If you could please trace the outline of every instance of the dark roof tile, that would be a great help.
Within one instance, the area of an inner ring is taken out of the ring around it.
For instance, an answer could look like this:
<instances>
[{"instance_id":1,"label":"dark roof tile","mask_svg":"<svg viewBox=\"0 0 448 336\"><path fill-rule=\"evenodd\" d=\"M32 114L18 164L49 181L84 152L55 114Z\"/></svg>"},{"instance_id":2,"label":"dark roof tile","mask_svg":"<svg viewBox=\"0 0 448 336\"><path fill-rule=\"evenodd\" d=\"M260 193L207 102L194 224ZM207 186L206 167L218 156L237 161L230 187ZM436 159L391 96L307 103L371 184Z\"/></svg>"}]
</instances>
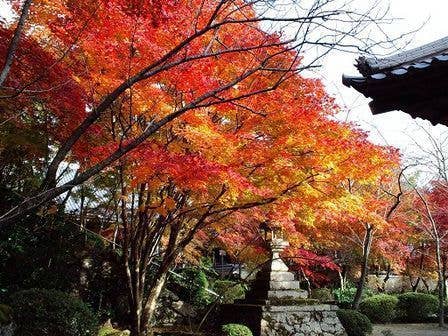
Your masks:
<instances>
[{"instance_id":1,"label":"dark roof tile","mask_svg":"<svg viewBox=\"0 0 448 336\"><path fill-rule=\"evenodd\" d=\"M382 59L361 57L357 59L357 67L362 76L349 76L343 75L342 81L345 86L352 87L367 97L373 98L369 104L374 114L395 110L402 110L414 117L421 117L429 120L435 124L439 122L448 125L448 100L448 36L429 44Z\"/></svg>"},{"instance_id":2,"label":"dark roof tile","mask_svg":"<svg viewBox=\"0 0 448 336\"><path fill-rule=\"evenodd\" d=\"M430 63L436 57L448 51L448 36L441 39L413 49L401 52L391 56L382 58L368 57L369 58L363 57L358 60L358 69L364 76L381 71L412 63L420 62L424 60Z\"/></svg>"}]
</instances>

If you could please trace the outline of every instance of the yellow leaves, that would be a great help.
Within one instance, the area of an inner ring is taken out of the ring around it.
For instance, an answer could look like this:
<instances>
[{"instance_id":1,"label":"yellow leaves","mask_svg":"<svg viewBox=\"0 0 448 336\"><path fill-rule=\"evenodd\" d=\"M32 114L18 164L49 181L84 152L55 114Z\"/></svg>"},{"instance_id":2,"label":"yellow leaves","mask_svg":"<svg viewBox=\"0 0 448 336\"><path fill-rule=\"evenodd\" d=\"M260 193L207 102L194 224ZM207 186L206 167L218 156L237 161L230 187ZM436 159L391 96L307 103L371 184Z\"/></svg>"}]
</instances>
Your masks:
<instances>
[{"instance_id":1,"label":"yellow leaves","mask_svg":"<svg viewBox=\"0 0 448 336\"><path fill-rule=\"evenodd\" d=\"M162 115L166 115L172 113L174 109L172 108L174 107L164 102L160 102L158 105L158 109L159 109Z\"/></svg>"},{"instance_id":2,"label":"yellow leaves","mask_svg":"<svg viewBox=\"0 0 448 336\"><path fill-rule=\"evenodd\" d=\"M195 116L190 116L185 119L192 123L187 125L182 129L178 129L178 133L184 137L188 142L190 148L198 152L203 156L211 159L216 162L228 162L236 157L234 157L241 143L235 140L234 135L223 132L218 125L212 123L209 116L202 114Z\"/></svg>"},{"instance_id":3,"label":"yellow leaves","mask_svg":"<svg viewBox=\"0 0 448 336\"><path fill-rule=\"evenodd\" d=\"M316 223L316 212L314 208L308 207L305 206L298 210L296 214L296 218L300 221L301 224L310 227L314 227Z\"/></svg>"},{"instance_id":4,"label":"yellow leaves","mask_svg":"<svg viewBox=\"0 0 448 336\"><path fill-rule=\"evenodd\" d=\"M73 77L72 77L75 82L80 83L82 82L82 80L79 76L73 75Z\"/></svg>"},{"instance_id":5,"label":"yellow leaves","mask_svg":"<svg viewBox=\"0 0 448 336\"><path fill-rule=\"evenodd\" d=\"M172 153L182 154L185 150L185 146L178 142L172 142L171 144L170 142L169 148Z\"/></svg>"}]
</instances>

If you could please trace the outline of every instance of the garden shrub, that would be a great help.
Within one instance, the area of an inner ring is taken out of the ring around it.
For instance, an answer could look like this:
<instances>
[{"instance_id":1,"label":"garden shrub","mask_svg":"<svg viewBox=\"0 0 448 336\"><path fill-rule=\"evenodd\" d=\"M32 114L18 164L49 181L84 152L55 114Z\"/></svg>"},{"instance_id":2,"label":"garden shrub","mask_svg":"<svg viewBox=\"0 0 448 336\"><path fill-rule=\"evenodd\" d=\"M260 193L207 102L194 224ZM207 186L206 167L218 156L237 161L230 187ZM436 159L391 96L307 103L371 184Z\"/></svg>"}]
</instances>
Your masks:
<instances>
[{"instance_id":1,"label":"garden shrub","mask_svg":"<svg viewBox=\"0 0 448 336\"><path fill-rule=\"evenodd\" d=\"M15 336L33 336L37 335L42 336L96 336L98 331L98 323L97 318L88 305L80 300L60 291L43 289L31 289L18 292L11 296L11 305L13 312L13 320L16 326Z\"/></svg>"},{"instance_id":2,"label":"garden shrub","mask_svg":"<svg viewBox=\"0 0 448 336\"><path fill-rule=\"evenodd\" d=\"M327 288L316 288L311 291L311 298L319 300L320 302L324 302L333 301L334 299L333 293L332 293L331 289Z\"/></svg>"},{"instance_id":3,"label":"garden shrub","mask_svg":"<svg viewBox=\"0 0 448 336\"><path fill-rule=\"evenodd\" d=\"M111 326L105 326L101 328L98 333L98 336L126 336L130 334L116 329L115 329Z\"/></svg>"},{"instance_id":4,"label":"garden shrub","mask_svg":"<svg viewBox=\"0 0 448 336\"><path fill-rule=\"evenodd\" d=\"M338 288L333 291L334 296L336 301L339 306L343 308L347 308L350 307L353 301L356 292L356 288L347 286L346 288L342 289L343 288Z\"/></svg>"},{"instance_id":5,"label":"garden shrub","mask_svg":"<svg viewBox=\"0 0 448 336\"><path fill-rule=\"evenodd\" d=\"M392 321L396 316L396 307L398 302L398 298L396 296L384 294L379 294L367 298L363 300L360 304L360 311L368 317L372 322L377 323L387 323Z\"/></svg>"},{"instance_id":6,"label":"garden shrub","mask_svg":"<svg viewBox=\"0 0 448 336\"><path fill-rule=\"evenodd\" d=\"M338 305L342 308L347 308L351 307L353 301L357 290L355 286L351 285L348 285L343 289L340 288L333 290L334 297ZM372 291L368 288L364 288L361 300L373 295Z\"/></svg>"},{"instance_id":7,"label":"garden shrub","mask_svg":"<svg viewBox=\"0 0 448 336\"><path fill-rule=\"evenodd\" d=\"M234 301L240 299L244 299L245 295L245 287L241 284L235 281L225 280L215 280L213 284L212 289L218 294L222 296L222 303L234 303Z\"/></svg>"},{"instance_id":8,"label":"garden shrub","mask_svg":"<svg viewBox=\"0 0 448 336\"><path fill-rule=\"evenodd\" d=\"M438 300L436 296L429 294L421 293L409 292L402 294L398 295L397 312L398 318L406 322L425 322L429 316L437 313L438 309Z\"/></svg>"},{"instance_id":9,"label":"garden shrub","mask_svg":"<svg viewBox=\"0 0 448 336\"><path fill-rule=\"evenodd\" d=\"M224 336L253 336L252 332L251 331L247 326L239 324L227 324L222 326L222 331Z\"/></svg>"},{"instance_id":10,"label":"garden shrub","mask_svg":"<svg viewBox=\"0 0 448 336\"><path fill-rule=\"evenodd\" d=\"M212 299L210 295L206 290L209 286L209 283L205 273L202 269L195 267L191 267L183 269L179 272L185 279L176 279L180 285L185 290L175 293L183 300L199 306L206 305L211 302Z\"/></svg>"},{"instance_id":11,"label":"garden shrub","mask_svg":"<svg viewBox=\"0 0 448 336\"><path fill-rule=\"evenodd\" d=\"M345 309L341 309L337 311L337 315L346 332L348 336L364 336L367 334L372 332L372 325L370 321L367 316L355 310Z\"/></svg>"}]
</instances>

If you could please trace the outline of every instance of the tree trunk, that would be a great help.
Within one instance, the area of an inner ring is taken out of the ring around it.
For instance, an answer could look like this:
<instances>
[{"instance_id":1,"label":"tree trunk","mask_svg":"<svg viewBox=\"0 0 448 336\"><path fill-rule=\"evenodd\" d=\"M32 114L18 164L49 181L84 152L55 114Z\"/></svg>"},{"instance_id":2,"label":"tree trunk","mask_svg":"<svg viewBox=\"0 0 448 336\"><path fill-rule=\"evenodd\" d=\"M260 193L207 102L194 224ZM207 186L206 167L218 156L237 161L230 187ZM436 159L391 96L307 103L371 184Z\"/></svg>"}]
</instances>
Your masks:
<instances>
[{"instance_id":1,"label":"tree trunk","mask_svg":"<svg viewBox=\"0 0 448 336\"><path fill-rule=\"evenodd\" d=\"M441 249L440 244L440 239L436 239L435 241L436 245L436 260L437 264L438 284L438 295L439 305L438 309L439 321L439 327L444 327L444 288L443 279L444 279L442 267Z\"/></svg>"},{"instance_id":2,"label":"tree trunk","mask_svg":"<svg viewBox=\"0 0 448 336\"><path fill-rule=\"evenodd\" d=\"M127 274L128 282L128 299L130 310L130 316L131 322L130 324L131 336L142 336L145 335L141 333L142 309L143 296L140 287L140 283L137 279L140 275L140 270L133 267L132 263L128 263L126 260L125 265Z\"/></svg>"},{"instance_id":3,"label":"tree trunk","mask_svg":"<svg viewBox=\"0 0 448 336\"><path fill-rule=\"evenodd\" d=\"M423 251L424 253L424 247L422 243L421 248L422 250L420 258L419 267L420 274L422 274L424 261L424 256ZM411 276L411 281L412 291L415 292L417 291L419 283L420 283L421 278L422 277L418 276L416 281L415 284L412 284L412 278Z\"/></svg>"},{"instance_id":4,"label":"tree trunk","mask_svg":"<svg viewBox=\"0 0 448 336\"><path fill-rule=\"evenodd\" d=\"M157 302L160 295L165 284L167 276L167 271L161 275L156 279L154 284L150 290L144 310L141 323L141 333L137 336L143 336L152 335L152 331L149 329L151 328L150 324L153 319L156 308Z\"/></svg>"},{"instance_id":5,"label":"tree trunk","mask_svg":"<svg viewBox=\"0 0 448 336\"><path fill-rule=\"evenodd\" d=\"M303 269L304 268L301 268L301 272L304 279L307 285L307 289L308 297L311 297L311 284L309 279L306 275Z\"/></svg>"},{"instance_id":6,"label":"tree trunk","mask_svg":"<svg viewBox=\"0 0 448 336\"><path fill-rule=\"evenodd\" d=\"M412 276L410 279L411 287L413 292L417 292L418 286L420 282L421 278L422 277L417 277L416 281L413 285L412 280Z\"/></svg>"},{"instance_id":7,"label":"tree trunk","mask_svg":"<svg viewBox=\"0 0 448 336\"><path fill-rule=\"evenodd\" d=\"M442 268L443 286L443 295L445 299L447 296L446 276L447 266L447 258L445 254L443 254L442 257Z\"/></svg>"},{"instance_id":8,"label":"tree trunk","mask_svg":"<svg viewBox=\"0 0 448 336\"><path fill-rule=\"evenodd\" d=\"M364 239L363 244L363 258L361 268L361 272L360 279L358 283L356 293L352 304L354 309L358 309L360 304L365 284L368 271L368 262L370 251L373 235L373 228L369 223L365 225L366 230Z\"/></svg>"},{"instance_id":9,"label":"tree trunk","mask_svg":"<svg viewBox=\"0 0 448 336\"><path fill-rule=\"evenodd\" d=\"M132 305L130 308L131 322L130 331L131 331L130 335L133 336L141 336L145 335L141 333L141 326L140 324L142 312L141 311L141 305L139 308L139 302L138 304L137 300L132 300Z\"/></svg>"},{"instance_id":10,"label":"tree trunk","mask_svg":"<svg viewBox=\"0 0 448 336\"><path fill-rule=\"evenodd\" d=\"M341 290L345 290L346 284L346 280L347 270L345 265L343 265L341 271L338 271L339 278L340 282L340 286Z\"/></svg>"},{"instance_id":11,"label":"tree trunk","mask_svg":"<svg viewBox=\"0 0 448 336\"><path fill-rule=\"evenodd\" d=\"M384 292L385 294L386 290L386 286L387 282L390 278L391 271L391 267L389 263L387 266L387 270L385 278L384 277L382 287L380 291L380 292Z\"/></svg>"}]
</instances>

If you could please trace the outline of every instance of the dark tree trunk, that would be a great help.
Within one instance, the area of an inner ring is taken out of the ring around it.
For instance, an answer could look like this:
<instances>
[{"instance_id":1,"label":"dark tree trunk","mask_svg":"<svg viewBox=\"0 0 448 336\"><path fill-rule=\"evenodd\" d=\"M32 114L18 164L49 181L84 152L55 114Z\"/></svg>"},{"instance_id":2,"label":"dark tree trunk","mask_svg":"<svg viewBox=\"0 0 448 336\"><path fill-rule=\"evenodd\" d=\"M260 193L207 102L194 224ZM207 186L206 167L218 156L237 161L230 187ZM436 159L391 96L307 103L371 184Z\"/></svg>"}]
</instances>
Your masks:
<instances>
[{"instance_id":1,"label":"dark tree trunk","mask_svg":"<svg viewBox=\"0 0 448 336\"><path fill-rule=\"evenodd\" d=\"M373 237L373 227L369 224L365 225L366 230L364 239L363 244L363 258L361 268L361 272L360 279L357 285L356 293L352 304L354 309L358 309L360 304L364 289L368 271L368 263L371 245Z\"/></svg>"},{"instance_id":2,"label":"dark tree trunk","mask_svg":"<svg viewBox=\"0 0 448 336\"><path fill-rule=\"evenodd\" d=\"M412 280L412 276L410 280L411 282L412 291L415 292L417 292L418 286L420 282L421 278L420 276L418 277L417 278L417 279L413 285Z\"/></svg>"},{"instance_id":3,"label":"dark tree trunk","mask_svg":"<svg viewBox=\"0 0 448 336\"><path fill-rule=\"evenodd\" d=\"M438 283L438 298L439 302L438 311L439 323L439 327L444 327L444 287L443 280L444 282L443 270L441 252L440 239L437 238L435 241L436 245L436 261L437 265Z\"/></svg>"},{"instance_id":4,"label":"dark tree trunk","mask_svg":"<svg viewBox=\"0 0 448 336\"><path fill-rule=\"evenodd\" d=\"M446 262L447 264L447 258L445 254L442 254L442 268L443 286L443 295L445 299L447 296L446 276L447 267Z\"/></svg>"},{"instance_id":5,"label":"dark tree trunk","mask_svg":"<svg viewBox=\"0 0 448 336\"><path fill-rule=\"evenodd\" d=\"M386 275L384 279L383 280L382 289L381 287L381 292L386 292L386 286L387 282L390 278L391 271L391 267L389 263L387 266L387 268Z\"/></svg>"},{"instance_id":6,"label":"dark tree trunk","mask_svg":"<svg viewBox=\"0 0 448 336\"><path fill-rule=\"evenodd\" d=\"M423 251L424 247L423 245L421 246L422 250L420 258L419 266L420 274L423 270L424 260L424 255ZM415 292L417 291L419 283L420 283L422 277L418 276L416 281L415 284L412 284L412 276L411 279L411 283L412 291Z\"/></svg>"}]
</instances>

